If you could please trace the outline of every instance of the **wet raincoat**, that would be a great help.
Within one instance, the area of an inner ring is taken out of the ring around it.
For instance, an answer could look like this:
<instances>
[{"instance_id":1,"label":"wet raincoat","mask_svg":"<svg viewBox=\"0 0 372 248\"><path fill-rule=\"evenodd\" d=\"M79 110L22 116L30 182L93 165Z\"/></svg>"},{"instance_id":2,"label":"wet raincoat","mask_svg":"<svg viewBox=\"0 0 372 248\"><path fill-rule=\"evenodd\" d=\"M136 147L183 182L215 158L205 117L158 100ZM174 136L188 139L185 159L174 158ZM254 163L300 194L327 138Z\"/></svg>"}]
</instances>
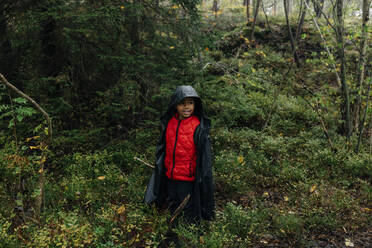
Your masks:
<instances>
[{"instance_id":1,"label":"wet raincoat","mask_svg":"<svg viewBox=\"0 0 372 248\"><path fill-rule=\"evenodd\" d=\"M198 117L200 121L200 125L196 129L194 135L194 142L196 146L197 153L195 177L192 200L194 201L192 205L194 213L198 220L202 218L208 220L212 220L214 216L214 207L215 207L213 191L211 148L209 137L210 121L205 115L203 109L201 100L195 90L190 86L178 86L171 98L168 110L161 119L162 129L161 135L156 150L156 155L155 168L151 177L145 193L144 202L147 204L155 203L157 207L163 206L167 197L167 191L166 186L167 178L165 174L166 170L164 164L166 145L165 143L166 139L165 135L168 122L176 113L176 105L181 102L184 98L191 97L195 98L195 102L194 115Z\"/></svg>"}]
</instances>

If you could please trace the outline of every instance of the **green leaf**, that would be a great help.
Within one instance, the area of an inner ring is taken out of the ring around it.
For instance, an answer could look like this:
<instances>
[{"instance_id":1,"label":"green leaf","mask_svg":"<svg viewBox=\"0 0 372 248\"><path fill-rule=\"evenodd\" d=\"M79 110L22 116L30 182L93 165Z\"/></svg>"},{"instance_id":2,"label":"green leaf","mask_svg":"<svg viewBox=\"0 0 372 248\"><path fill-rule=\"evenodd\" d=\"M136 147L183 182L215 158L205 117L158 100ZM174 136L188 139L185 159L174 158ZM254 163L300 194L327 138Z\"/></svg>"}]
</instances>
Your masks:
<instances>
[{"instance_id":1,"label":"green leaf","mask_svg":"<svg viewBox=\"0 0 372 248\"><path fill-rule=\"evenodd\" d=\"M9 128L13 127L14 125L14 119L13 119L11 120L10 121L8 127Z\"/></svg>"},{"instance_id":2,"label":"green leaf","mask_svg":"<svg viewBox=\"0 0 372 248\"><path fill-rule=\"evenodd\" d=\"M16 115L18 116L16 117L19 123L20 122L22 121L24 117L20 115Z\"/></svg>"},{"instance_id":3,"label":"green leaf","mask_svg":"<svg viewBox=\"0 0 372 248\"><path fill-rule=\"evenodd\" d=\"M25 98L19 97L18 98L14 98L13 100L15 103L22 104L26 104L27 102L27 100Z\"/></svg>"}]
</instances>

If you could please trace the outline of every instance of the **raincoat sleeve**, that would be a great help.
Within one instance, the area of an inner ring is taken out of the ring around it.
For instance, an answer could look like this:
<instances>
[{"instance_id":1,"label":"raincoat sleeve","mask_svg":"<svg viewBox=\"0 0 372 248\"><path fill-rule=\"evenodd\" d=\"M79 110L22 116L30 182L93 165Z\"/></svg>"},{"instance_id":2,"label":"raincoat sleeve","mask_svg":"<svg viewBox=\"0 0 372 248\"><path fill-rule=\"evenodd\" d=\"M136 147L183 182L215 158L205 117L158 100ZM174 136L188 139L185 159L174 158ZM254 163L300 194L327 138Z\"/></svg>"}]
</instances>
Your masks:
<instances>
[{"instance_id":1,"label":"raincoat sleeve","mask_svg":"<svg viewBox=\"0 0 372 248\"><path fill-rule=\"evenodd\" d=\"M156 155L155 166L154 170L147 187L144 198L144 203L149 204L155 202L158 206L162 204L165 199L165 188L164 190L165 184L164 162L165 156L165 141L164 128L156 149Z\"/></svg>"},{"instance_id":2,"label":"raincoat sleeve","mask_svg":"<svg viewBox=\"0 0 372 248\"><path fill-rule=\"evenodd\" d=\"M200 164L201 174L199 180L201 210L202 218L208 220L212 220L214 217L214 211L215 207L214 196L213 182L212 169L212 157L210 140L208 132L206 130L202 130L200 135L201 151L200 158L201 166Z\"/></svg>"}]
</instances>

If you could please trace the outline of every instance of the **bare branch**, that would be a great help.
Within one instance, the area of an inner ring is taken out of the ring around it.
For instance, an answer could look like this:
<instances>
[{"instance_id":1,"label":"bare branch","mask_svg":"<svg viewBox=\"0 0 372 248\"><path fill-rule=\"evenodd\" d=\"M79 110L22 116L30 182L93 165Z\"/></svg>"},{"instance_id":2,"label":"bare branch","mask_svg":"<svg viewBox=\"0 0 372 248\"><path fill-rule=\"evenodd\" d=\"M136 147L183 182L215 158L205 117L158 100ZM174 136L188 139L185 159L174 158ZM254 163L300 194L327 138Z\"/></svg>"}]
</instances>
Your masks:
<instances>
[{"instance_id":1,"label":"bare branch","mask_svg":"<svg viewBox=\"0 0 372 248\"><path fill-rule=\"evenodd\" d=\"M191 196L189 195L191 194L188 194L181 203L175 211L172 217L169 222L169 224L172 224L174 221L184 208L189 200Z\"/></svg>"},{"instance_id":2,"label":"bare branch","mask_svg":"<svg viewBox=\"0 0 372 248\"><path fill-rule=\"evenodd\" d=\"M154 168L156 167L147 162L137 157L134 157L134 160L137 160L148 166L152 168Z\"/></svg>"},{"instance_id":3,"label":"bare branch","mask_svg":"<svg viewBox=\"0 0 372 248\"><path fill-rule=\"evenodd\" d=\"M17 88L15 86L8 82L8 81L0 72L0 78L3 84L4 84L11 89L21 96L27 100L44 116L47 121L48 125L48 145L50 145L52 141L52 125L51 120L49 116L43 108L36 102L30 97Z\"/></svg>"},{"instance_id":4,"label":"bare branch","mask_svg":"<svg viewBox=\"0 0 372 248\"><path fill-rule=\"evenodd\" d=\"M331 59L332 56L325 40L320 29L318 24L316 20L311 12L311 10L309 6L305 0L304 2L305 4L308 9L314 23L318 31L323 42L324 46L325 49L328 54L328 55ZM331 63L333 69L337 79L338 86L341 87L342 84L341 81L340 77L337 71L336 67L334 63Z\"/></svg>"}]
</instances>

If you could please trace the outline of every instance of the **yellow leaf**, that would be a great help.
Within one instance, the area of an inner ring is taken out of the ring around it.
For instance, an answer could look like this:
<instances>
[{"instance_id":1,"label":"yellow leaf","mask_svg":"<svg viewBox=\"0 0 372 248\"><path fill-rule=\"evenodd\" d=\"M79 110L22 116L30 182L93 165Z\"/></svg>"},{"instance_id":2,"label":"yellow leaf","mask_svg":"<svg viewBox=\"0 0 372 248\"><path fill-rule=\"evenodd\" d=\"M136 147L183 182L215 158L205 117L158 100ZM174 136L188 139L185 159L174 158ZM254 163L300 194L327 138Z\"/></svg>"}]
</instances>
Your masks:
<instances>
[{"instance_id":1,"label":"yellow leaf","mask_svg":"<svg viewBox=\"0 0 372 248\"><path fill-rule=\"evenodd\" d=\"M28 147L32 150L33 149L38 149L40 147L38 146L30 146Z\"/></svg>"},{"instance_id":2,"label":"yellow leaf","mask_svg":"<svg viewBox=\"0 0 372 248\"><path fill-rule=\"evenodd\" d=\"M43 164L46 160L46 158L47 157L43 156L40 161L35 162L38 164Z\"/></svg>"},{"instance_id":3,"label":"yellow leaf","mask_svg":"<svg viewBox=\"0 0 372 248\"><path fill-rule=\"evenodd\" d=\"M345 246L348 247L354 247L354 243L350 240L351 239L345 238Z\"/></svg>"},{"instance_id":4,"label":"yellow leaf","mask_svg":"<svg viewBox=\"0 0 372 248\"><path fill-rule=\"evenodd\" d=\"M313 193L317 187L318 186L314 185L310 188L310 193Z\"/></svg>"},{"instance_id":5,"label":"yellow leaf","mask_svg":"<svg viewBox=\"0 0 372 248\"><path fill-rule=\"evenodd\" d=\"M171 50L175 48L174 46L170 46L169 49Z\"/></svg>"},{"instance_id":6,"label":"yellow leaf","mask_svg":"<svg viewBox=\"0 0 372 248\"><path fill-rule=\"evenodd\" d=\"M257 71L253 68L252 67L252 72L255 73Z\"/></svg>"},{"instance_id":7,"label":"yellow leaf","mask_svg":"<svg viewBox=\"0 0 372 248\"><path fill-rule=\"evenodd\" d=\"M40 168L40 170L38 171L41 175L43 172L43 168Z\"/></svg>"},{"instance_id":8,"label":"yellow leaf","mask_svg":"<svg viewBox=\"0 0 372 248\"><path fill-rule=\"evenodd\" d=\"M96 178L99 180L104 180L105 178L105 176L100 176Z\"/></svg>"},{"instance_id":9,"label":"yellow leaf","mask_svg":"<svg viewBox=\"0 0 372 248\"><path fill-rule=\"evenodd\" d=\"M117 212L120 216L120 214L124 213L125 210L125 206L123 205L117 209Z\"/></svg>"},{"instance_id":10,"label":"yellow leaf","mask_svg":"<svg viewBox=\"0 0 372 248\"><path fill-rule=\"evenodd\" d=\"M289 201L289 198L287 196L284 196L284 201L287 201L285 202Z\"/></svg>"},{"instance_id":11,"label":"yellow leaf","mask_svg":"<svg viewBox=\"0 0 372 248\"><path fill-rule=\"evenodd\" d=\"M123 10L125 7L123 6L119 7Z\"/></svg>"},{"instance_id":12,"label":"yellow leaf","mask_svg":"<svg viewBox=\"0 0 372 248\"><path fill-rule=\"evenodd\" d=\"M269 195L269 193L268 192L264 192L263 195L264 197L268 197Z\"/></svg>"},{"instance_id":13,"label":"yellow leaf","mask_svg":"<svg viewBox=\"0 0 372 248\"><path fill-rule=\"evenodd\" d=\"M244 157L243 156L239 156L238 159L237 159L239 163L243 163L244 159Z\"/></svg>"},{"instance_id":14,"label":"yellow leaf","mask_svg":"<svg viewBox=\"0 0 372 248\"><path fill-rule=\"evenodd\" d=\"M35 137L30 137L26 139L26 142L30 142L28 141L35 139L37 139L41 136L33 136Z\"/></svg>"}]
</instances>

